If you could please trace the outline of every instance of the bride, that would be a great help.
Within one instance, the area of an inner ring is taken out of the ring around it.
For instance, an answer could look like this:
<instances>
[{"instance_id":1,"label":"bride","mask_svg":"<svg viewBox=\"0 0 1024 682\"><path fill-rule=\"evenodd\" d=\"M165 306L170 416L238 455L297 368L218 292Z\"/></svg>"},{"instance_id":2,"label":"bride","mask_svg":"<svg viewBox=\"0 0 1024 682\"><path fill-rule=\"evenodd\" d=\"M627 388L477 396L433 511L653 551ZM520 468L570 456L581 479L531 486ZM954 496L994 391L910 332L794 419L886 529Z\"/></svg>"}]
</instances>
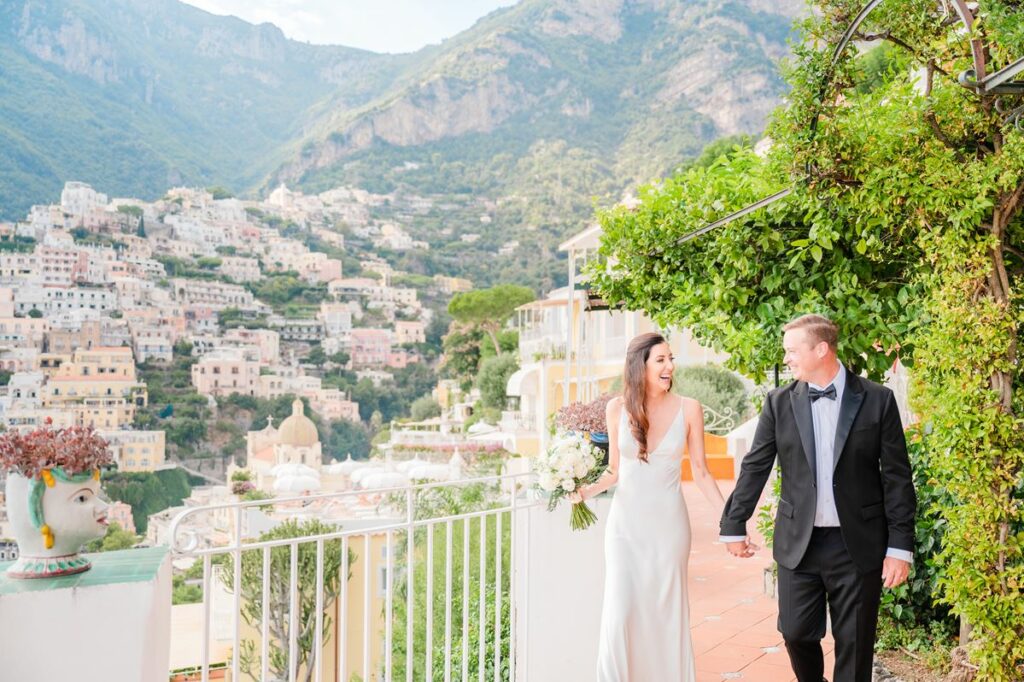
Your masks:
<instances>
[{"instance_id":1,"label":"bride","mask_svg":"<svg viewBox=\"0 0 1024 682\"><path fill-rule=\"evenodd\" d=\"M610 446L608 471L595 483L581 488L570 497L575 502L588 499L618 484L607 520L605 543L606 574L597 669L597 682L695 682L695 666L690 634L687 571L691 540L690 522L679 478L684 450L688 450L694 480L719 516L725 502L705 463L703 413L699 401L671 394L674 365L670 346L660 334L648 333L633 338L627 351L624 374L624 396L608 402L607 419Z\"/></svg>"}]
</instances>

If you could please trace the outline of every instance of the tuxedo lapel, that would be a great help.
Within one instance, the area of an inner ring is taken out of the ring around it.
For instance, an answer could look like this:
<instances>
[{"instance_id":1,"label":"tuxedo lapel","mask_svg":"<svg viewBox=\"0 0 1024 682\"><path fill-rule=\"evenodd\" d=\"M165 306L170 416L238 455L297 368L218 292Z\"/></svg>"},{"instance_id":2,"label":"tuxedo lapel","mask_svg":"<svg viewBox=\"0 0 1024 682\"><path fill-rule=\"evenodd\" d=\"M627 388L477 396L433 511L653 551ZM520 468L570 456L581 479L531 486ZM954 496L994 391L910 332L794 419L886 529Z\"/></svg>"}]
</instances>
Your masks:
<instances>
[{"instance_id":1,"label":"tuxedo lapel","mask_svg":"<svg viewBox=\"0 0 1024 682\"><path fill-rule=\"evenodd\" d=\"M863 387L858 377L847 368L846 373L846 384L838 417L834 447L834 453L833 470L837 466L841 456L854 421L861 407L864 397Z\"/></svg>"},{"instance_id":2,"label":"tuxedo lapel","mask_svg":"<svg viewBox=\"0 0 1024 682\"><path fill-rule=\"evenodd\" d=\"M792 406L802 445L812 476L812 481L816 483L816 453L811 406L807 384L801 381L790 394Z\"/></svg>"}]
</instances>

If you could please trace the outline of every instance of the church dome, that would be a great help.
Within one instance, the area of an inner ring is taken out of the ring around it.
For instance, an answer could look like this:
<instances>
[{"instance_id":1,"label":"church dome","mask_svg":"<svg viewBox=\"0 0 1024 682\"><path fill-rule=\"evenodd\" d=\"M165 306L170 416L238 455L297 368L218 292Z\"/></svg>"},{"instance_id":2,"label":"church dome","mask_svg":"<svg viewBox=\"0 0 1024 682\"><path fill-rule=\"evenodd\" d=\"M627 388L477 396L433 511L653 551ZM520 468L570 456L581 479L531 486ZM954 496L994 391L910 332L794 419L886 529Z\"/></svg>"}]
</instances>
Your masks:
<instances>
[{"instance_id":1,"label":"church dome","mask_svg":"<svg viewBox=\"0 0 1024 682\"><path fill-rule=\"evenodd\" d=\"M296 399L293 403L293 414L283 421L278 429L278 444L299 447L312 447L319 443L319 435L313 422L304 415L304 408L301 400Z\"/></svg>"}]
</instances>

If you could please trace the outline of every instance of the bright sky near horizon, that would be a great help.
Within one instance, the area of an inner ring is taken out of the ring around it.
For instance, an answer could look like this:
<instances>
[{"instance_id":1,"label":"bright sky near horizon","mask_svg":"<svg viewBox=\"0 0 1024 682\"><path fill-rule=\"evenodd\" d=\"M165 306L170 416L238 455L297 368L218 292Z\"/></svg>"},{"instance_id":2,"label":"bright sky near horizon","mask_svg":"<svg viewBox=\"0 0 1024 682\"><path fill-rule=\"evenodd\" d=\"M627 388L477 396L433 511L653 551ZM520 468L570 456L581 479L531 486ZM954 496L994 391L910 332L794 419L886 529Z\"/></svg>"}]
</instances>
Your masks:
<instances>
[{"instance_id":1,"label":"bright sky near horizon","mask_svg":"<svg viewBox=\"0 0 1024 682\"><path fill-rule=\"evenodd\" d=\"M291 39L318 44L333 44L391 53L410 52L452 36L472 26L476 21L495 9L515 4L518 0L183 0L190 4L217 15L232 15L252 23L274 23Z\"/></svg>"}]
</instances>

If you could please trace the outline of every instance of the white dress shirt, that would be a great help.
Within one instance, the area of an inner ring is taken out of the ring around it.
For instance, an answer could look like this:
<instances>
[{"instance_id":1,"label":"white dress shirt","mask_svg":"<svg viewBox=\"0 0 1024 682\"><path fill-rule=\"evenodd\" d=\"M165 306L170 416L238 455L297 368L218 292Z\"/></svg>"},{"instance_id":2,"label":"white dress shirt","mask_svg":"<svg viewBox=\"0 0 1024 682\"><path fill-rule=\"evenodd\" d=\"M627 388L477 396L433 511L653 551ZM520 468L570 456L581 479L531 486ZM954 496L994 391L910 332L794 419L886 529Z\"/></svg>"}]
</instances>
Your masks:
<instances>
[{"instance_id":1,"label":"white dress shirt","mask_svg":"<svg viewBox=\"0 0 1024 682\"><path fill-rule=\"evenodd\" d=\"M836 393L835 400L823 397L811 402L812 421L815 441L817 498L814 521L815 527L839 527L840 522L833 491L833 477L835 457L834 447L839 415L846 382L846 370L841 363L838 372L828 384L821 386L808 382L810 388L822 390L834 385ZM889 547L885 555L912 563L913 554L909 551ZM720 536L720 542L738 542L747 539L741 536Z\"/></svg>"}]
</instances>

